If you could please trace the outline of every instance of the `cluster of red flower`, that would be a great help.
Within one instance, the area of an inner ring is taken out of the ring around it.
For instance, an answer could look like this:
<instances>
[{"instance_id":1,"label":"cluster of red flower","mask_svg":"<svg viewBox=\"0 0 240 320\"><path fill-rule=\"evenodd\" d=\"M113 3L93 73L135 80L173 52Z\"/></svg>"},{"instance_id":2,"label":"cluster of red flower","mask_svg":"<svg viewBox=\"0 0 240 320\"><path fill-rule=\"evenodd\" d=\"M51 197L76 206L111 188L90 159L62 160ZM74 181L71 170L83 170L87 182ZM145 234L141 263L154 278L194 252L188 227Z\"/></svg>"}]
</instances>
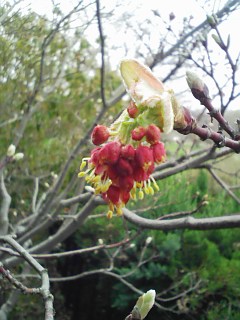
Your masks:
<instances>
[{"instance_id":1,"label":"cluster of red flower","mask_svg":"<svg viewBox=\"0 0 240 320\"><path fill-rule=\"evenodd\" d=\"M154 163L160 163L164 161L166 155L164 145L160 140L160 129L156 126L152 124L146 128L142 127L137 127L130 133L135 147L131 144L121 144L118 140L108 141L111 135L109 130L106 126L99 125L94 128L92 135L92 142L99 146L92 150L90 158L83 159L80 169L81 171L88 164L87 170L79 173L80 177L85 176L86 181L93 185L96 194L101 194L104 199L109 203L109 210L107 216L111 218L115 209L118 215L122 215L122 209L130 198L136 199L137 197L141 199L144 197L144 193L149 194L154 194L154 190L152 184L156 190L160 189L151 175L154 170Z\"/></svg>"}]
</instances>

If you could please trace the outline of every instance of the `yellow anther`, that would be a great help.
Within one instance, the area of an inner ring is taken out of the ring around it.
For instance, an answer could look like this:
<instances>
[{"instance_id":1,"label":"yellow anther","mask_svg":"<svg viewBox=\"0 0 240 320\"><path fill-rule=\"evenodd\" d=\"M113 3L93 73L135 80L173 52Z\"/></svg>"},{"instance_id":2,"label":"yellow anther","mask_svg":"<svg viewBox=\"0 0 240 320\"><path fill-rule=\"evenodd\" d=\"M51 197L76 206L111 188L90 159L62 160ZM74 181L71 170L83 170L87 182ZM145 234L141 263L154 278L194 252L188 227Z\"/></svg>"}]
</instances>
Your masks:
<instances>
[{"instance_id":1,"label":"yellow anther","mask_svg":"<svg viewBox=\"0 0 240 320\"><path fill-rule=\"evenodd\" d=\"M160 189L155 180L154 177L150 176L151 181L152 179L153 185L156 191L159 191Z\"/></svg>"},{"instance_id":2,"label":"yellow anther","mask_svg":"<svg viewBox=\"0 0 240 320\"><path fill-rule=\"evenodd\" d=\"M97 175L93 177L92 180L93 183L99 182L101 179L99 175Z\"/></svg>"},{"instance_id":3,"label":"yellow anther","mask_svg":"<svg viewBox=\"0 0 240 320\"><path fill-rule=\"evenodd\" d=\"M142 182L136 182L136 187L138 188L142 188Z\"/></svg>"},{"instance_id":4,"label":"yellow anther","mask_svg":"<svg viewBox=\"0 0 240 320\"><path fill-rule=\"evenodd\" d=\"M121 216L123 214L122 209L121 207L117 207L116 212L118 216Z\"/></svg>"},{"instance_id":5,"label":"yellow anther","mask_svg":"<svg viewBox=\"0 0 240 320\"><path fill-rule=\"evenodd\" d=\"M136 200L136 191L132 189L130 193L130 197L134 200Z\"/></svg>"},{"instance_id":6,"label":"yellow anther","mask_svg":"<svg viewBox=\"0 0 240 320\"><path fill-rule=\"evenodd\" d=\"M141 189L138 194L138 197L141 201L144 197L144 193Z\"/></svg>"},{"instance_id":7,"label":"yellow anther","mask_svg":"<svg viewBox=\"0 0 240 320\"><path fill-rule=\"evenodd\" d=\"M95 188L95 193L96 195L101 193L101 188L98 186L99 187Z\"/></svg>"},{"instance_id":8,"label":"yellow anther","mask_svg":"<svg viewBox=\"0 0 240 320\"><path fill-rule=\"evenodd\" d=\"M79 176L80 178L85 176L87 174L84 172L79 172L78 174L78 178Z\"/></svg>"},{"instance_id":9,"label":"yellow anther","mask_svg":"<svg viewBox=\"0 0 240 320\"><path fill-rule=\"evenodd\" d=\"M144 192L148 195L149 194L149 190L147 184L146 180L145 182L144 180L144 184L143 188Z\"/></svg>"},{"instance_id":10,"label":"yellow anther","mask_svg":"<svg viewBox=\"0 0 240 320\"><path fill-rule=\"evenodd\" d=\"M154 190L150 185L148 188L150 195L154 195Z\"/></svg>"},{"instance_id":11,"label":"yellow anther","mask_svg":"<svg viewBox=\"0 0 240 320\"><path fill-rule=\"evenodd\" d=\"M103 193L107 192L109 188L109 184L104 184L106 185L102 185L101 188L101 189Z\"/></svg>"},{"instance_id":12,"label":"yellow anther","mask_svg":"<svg viewBox=\"0 0 240 320\"><path fill-rule=\"evenodd\" d=\"M156 182L153 184L153 185L156 190L157 191L161 190L160 189Z\"/></svg>"},{"instance_id":13,"label":"yellow anther","mask_svg":"<svg viewBox=\"0 0 240 320\"><path fill-rule=\"evenodd\" d=\"M82 160L82 162L80 166L80 171L81 171L86 167L87 163L86 161Z\"/></svg>"},{"instance_id":14,"label":"yellow anther","mask_svg":"<svg viewBox=\"0 0 240 320\"><path fill-rule=\"evenodd\" d=\"M150 194L149 189L148 187L144 187L144 191L148 196Z\"/></svg>"},{"instance_id":15,"label":"yellow anther","mask_svg":"<svg viewBox=\"0 0 240 320\"><path fill-rule=\"evenodd\" d=\"M113 203L110 203L109 206L109 210L113 212L114 211L114 207Z\"/></svg>"},{"instance_id":16,"label":"yellow anther","mask_svg":"<svg viewBox=\"0 0 240 320\"><path fill-rule=\"evenodd\" d=\"M113 211L109 210L107 213L107 218L110 219L111 219L113 215Z\"/></svg>"}]
</instances>

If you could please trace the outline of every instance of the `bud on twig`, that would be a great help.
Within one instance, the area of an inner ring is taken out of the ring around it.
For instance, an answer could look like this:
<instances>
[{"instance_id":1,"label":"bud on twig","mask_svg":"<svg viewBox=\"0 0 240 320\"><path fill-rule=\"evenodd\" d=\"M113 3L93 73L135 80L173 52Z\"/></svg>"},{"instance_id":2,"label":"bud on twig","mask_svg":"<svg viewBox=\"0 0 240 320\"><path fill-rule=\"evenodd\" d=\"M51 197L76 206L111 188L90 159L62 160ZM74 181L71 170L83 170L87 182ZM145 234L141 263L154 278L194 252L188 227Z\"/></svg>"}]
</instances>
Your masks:
<instances>
[{"instance_id":1,"label":"bud on twig","mask_svg":"<svg viewBox=\"0 0 240 320\"><path fill-rule=\"evenodd\" d=\"M148 236L145 243L147 244L145 245L148 245L152 242L153 238L149 236L149 238Z\"/></svg>"},{"instance_id":2,"label":"bud on twig","mask_svg":"<svg viewBox=\"0 0 240 320\"><path fill-rule=\"evenodd\" d=\"M196 74L192 72L188 71L186 73L186 78L188 85L192 92L193 96L197 99L201 101L201 99L205 98L206 99L210 99L209 95L209 91L208 88L201 78Z\"/></svg>"},{"instance_id":3,"label":"bud on twig","mask_svg":"<svg viewBox=\"0 0 240 320\"><path fill-rule=\"evenodd\" d=\"M94 129L92 133L91 137L93 144L98 145L100 145L107 141L110 135L107 127L103 125L97 125Z\"/></svg>"},{"instance_id":4,"label":"bud on twig","mask_svg":"<svg viewBox=\"0 0 240 320\"><path fill-rule=\"evenodd\" d=\"M99 245L103 245L104 243L103 239L99 238L98 241Z\"/></svg>"},{"instance_id":5,"label":"bud on twig","mask_svg":"<svg viewBox=\"0 0 240 320\"><path fill-rule=\"evenodd\" d=\"M14 155L13 158L14 161L18 161L23 159L24 155L23 153L18 153Z\"/></svg>"},{"instance_id":6,"label":"bud on twig","mask_svg":"<svg viewBox=\"0 0 240 320\"><path fill-rule=\"evenodd\" d=\"M149 290L141 296L139 298L136 304L137 309L138 309L141 316L141 318L139 319L143 320L147 315L153 306L154 305L156 293L155 290Z\"/></svg>"},{"instance_id":7,"label":"bud on twig","mask_svg":"<svg viewBox=\"0 0 240 320\"><path fill-rule=\"evenodd\" d=\"M7 152L7 156L9 157L13 157L15 153L16 149L15 145L11 144L8 148Z\"/></svg>"},{"instance_id":8,"label":"bud on twig","mask_svg":"<svg viewBox=\"0 0 240 320\"><path fill-rule=\"evenodd\" d=\"M212 37L213 39L216 43L221 49L226 50L226 46L225 45L219 37L218 35L214 34L212 34Z\"/></svg>"},{"instance_id":9,"label":"bud on twig","mask_svg":"<svg viewBox=\"0 0 240 320\"><path fill-rule=\"evenodd\" d=\"M207 16L207 20L209 24L212 28L216 28L216 27L218 23L217 16L213 14L214 15L211 15Z\"/></svg>"}]
</instances>

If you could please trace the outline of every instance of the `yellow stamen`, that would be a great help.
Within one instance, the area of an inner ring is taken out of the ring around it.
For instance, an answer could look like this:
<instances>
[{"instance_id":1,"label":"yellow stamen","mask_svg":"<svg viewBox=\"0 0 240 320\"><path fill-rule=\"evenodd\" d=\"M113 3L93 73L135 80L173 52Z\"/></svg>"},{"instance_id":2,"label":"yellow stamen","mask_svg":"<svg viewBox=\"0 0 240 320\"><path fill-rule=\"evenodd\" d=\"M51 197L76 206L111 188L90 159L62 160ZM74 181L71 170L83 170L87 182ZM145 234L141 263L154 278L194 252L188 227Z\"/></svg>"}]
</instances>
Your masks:
<instances>
[{"instance_id":1,"label":"yellow stamen","mask_svg":"<svg viewBox=\"0 0 240 320\"><path fill-rule=\"evenodd\" d=\"M113 212L114 211L114 207L113 203L110 203L109 206L109 210Z\"/></svg>"},{"instance_id":2,"label":"yellow stamen","mask_svg":"<svg viewBox=\"0 0 240 320\"><path fill-rule=\"evenodd\" d=\"M79 176L80 178L85 176L87 174L84 172L79 172L78 174L78 178Z\"/></svg>"},{"instance_id":3,"label":"yellow stamen","mask_svg":"<svg viewBox=\"0 0 240 320\"><path fill-rule=\"evenodd\" d=\"M101 188L97 187L96 189L95 187L95 194L97 195L101 193Z\"/></svg>"},{"instance_id":4,"label":"yellow stamen","mask_svg":"<svg viewBox=\"0 0 240 320\"><path fill-rule=\"evenodd\" d=\"M136 190L134 189L133 188L130 192L130 197L134 200L136 200Z\"/></svg>"},{"instance_id":5,"label":"yellow stamen","mask_svg":"<svg viewBox=\"0 0 240 320\"><path fill-rule=\"evenodd\" d=\"M141 189L138 194L138 197L141 201L144 197L144 193Z\"/></svg>"},{"instance_id":6,"label":"yellow stamen","mask_svg":"<svg viewBox=\"0 0 240 320\"><path fill-rule=\"evenodd\" d=\"M100 182L101 179L99 175L96 175L96 176L92 178L92 182L95 183Z\"/></svg>"},{"instance_id":7,"label":"yellow stamen","mask_svg":"<svg viewBox=\"0 0 240 320\"><path fill-rule=\"evenodd\" d=\"M121 207L117 207L116 210L117 215L120 216L123 214L122 209Z\"/></svg>"},{"instance_id":8,"label":"yellow stamen","mask_svg":"<svg viewBox=\"0 0 240 320\"><path fill-rule=\"evenodd\" d=\"M155 181L154 177L150 176L151 179L153 183L153 185L156 191L159 191L160 189L158 185L157 184L156 179Z\"/></svg>"},{"instance_id":9,"label":"yellow stamen","mask_svg":"<svg viewBox=\"0 0 240 320\"><path fill-rule=\"evenodd\" d=\"M154 195L154 189L150 186L148 187L150 195Z\"/></svg>"},{"instance_id":10,"label":"yellow stamen","mask_svg":"<svg viewBox=\"0 0 240 320\"><path fill-rule=\"evenodd\" d=\"M145 180L144 182L144 188L143 186L144 192L148 195L149 194L149 190L147 185Z\"/></svg>"},{"instance_id":11,"label":"yellow stamen","mask_svg":"<svg viewBox=\"0 0 240 320\"><path fill-rule=\"evenodd\" d=\"M107 192L111 184L111 182L109 183L103 184L101 189L103 193Z\"/></svg>"},{"instance_id":12,"label":"yellow stamen","mask_svg":"<svg viewBox=\"0 0 240 320\"><path fill-rule=\"evenodd\" d=\"M86 167L87 163L86 161L82 160L82 162L80 166L80 171L81 171Z\"/></svg>"},{"instance_id":13,"label":"yellow stamen","mask_svg":"<svg viewBox=\"0 0 240 320\"><path fill-rule=\"evenodd\" d=\"M142 188L143 185L142 182L136 182L136 187L138 188Z\"/></svg>"},{"instance_id":14,"label":"yellow stamen","mask_svg":"<svg viewBox=\"0 0 240 320\"><path fill-rule=\"evenodd\" d=\"M107 213L107 218L110 219L111 219L113 215L113 211L109 210Z\"/></svg>"}]
</instances>

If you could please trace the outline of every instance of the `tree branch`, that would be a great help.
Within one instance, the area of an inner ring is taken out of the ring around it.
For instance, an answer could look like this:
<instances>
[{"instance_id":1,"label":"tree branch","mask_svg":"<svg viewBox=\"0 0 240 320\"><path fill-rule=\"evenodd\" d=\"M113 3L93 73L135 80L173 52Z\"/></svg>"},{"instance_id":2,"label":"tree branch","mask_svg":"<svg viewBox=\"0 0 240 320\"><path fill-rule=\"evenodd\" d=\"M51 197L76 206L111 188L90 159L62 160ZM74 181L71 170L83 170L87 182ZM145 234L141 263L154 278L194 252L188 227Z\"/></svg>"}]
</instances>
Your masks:
<instances>
[{"instance_id":1,"label":"tree branch","mask_svg":"<svg viewBox=\"0 0 240 320\"><path fill-rule=\"evenodd\" d=\"M1 168L0 173L0 195L2 198L2 200L0 208L0 235L6 235L8 231L9 220L8 219L9 209L11 202L11 198L6 189L4 181L3 171Z\"/></svg>"},{"instance_id":2,"label":"tree branch","mask_svg":"<svg viewBox=\"0 0 240 320\"><path fill-rule=\"evenodd\" d=\"M40 275L42 282L41 288L30 289L26 287L19 282L2 266L1 266L0 270L1 274L9 280L13 285L27 293L37 293L41 294L44 300L45 304L45 320L54 320L53 297L50 291L50 287L49 278L47 270L40 265L29 253L10 236L4 236L0 237L0 241L4 242L8 244L18 252L25 260L28 264L32 266L35 271Z\"/></svg>"},{"instance_id":3,"label":"tree branch","mask_svg":"<svg viewBox=\"0 0 240 320\"><path fill-rule=\"evenodd\" d=\"M215 229L232 228L236 228L240 227L240 213L233 215L227 215L219 217L205 218L196 218L189 216L185 218L174 219L170 220L153 220L141 217L137 215L131 211L125 208L123 211L126 220L141 228L157 230L163 230L165 231L182 229L197 230L208 230Z\"/></svg>"}]
</instances>

